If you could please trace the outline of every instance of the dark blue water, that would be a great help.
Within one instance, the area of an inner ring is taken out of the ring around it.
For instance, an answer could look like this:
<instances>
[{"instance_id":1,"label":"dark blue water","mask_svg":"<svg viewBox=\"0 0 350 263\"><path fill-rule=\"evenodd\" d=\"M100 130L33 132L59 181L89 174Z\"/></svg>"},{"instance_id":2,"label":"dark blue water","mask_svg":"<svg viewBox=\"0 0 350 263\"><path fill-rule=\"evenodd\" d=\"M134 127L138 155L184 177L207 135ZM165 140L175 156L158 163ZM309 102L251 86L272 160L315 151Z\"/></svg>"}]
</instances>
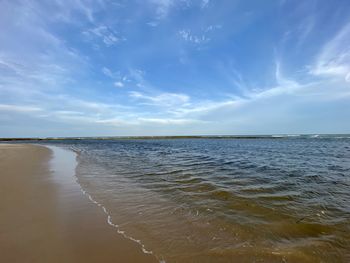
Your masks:
<instances>
[{"instance_id":1,"label":"dark blue water","mask_svg":"<svg viewBox=\"0 0 350 263\"><path fill-rule=\"evenodd\" d=\"M79 153L77 173L80 183L92 196L106 207L116 224L129 235L141 240L146 247L167 262L350 262L350 139L345 136L330 137L241 139L172 139L150 140L95 140L65 141L60 144L74 149Z\"/></svg>"}]
</instances>

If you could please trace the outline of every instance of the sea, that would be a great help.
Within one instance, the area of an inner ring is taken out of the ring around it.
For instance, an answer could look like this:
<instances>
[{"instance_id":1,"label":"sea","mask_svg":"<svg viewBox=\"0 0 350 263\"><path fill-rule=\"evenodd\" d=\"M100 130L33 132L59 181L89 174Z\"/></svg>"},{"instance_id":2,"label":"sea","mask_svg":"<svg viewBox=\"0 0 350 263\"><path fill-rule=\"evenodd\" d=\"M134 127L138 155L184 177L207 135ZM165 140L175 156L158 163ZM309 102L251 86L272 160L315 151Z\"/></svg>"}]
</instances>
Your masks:
<instances>
[{"instance_id":1,"label":"sea","mask_svg":"<svg viewBox=\"0 0 350 263\"><path fill-rule=\"evenodd\" d=\"M162 138L83 138L43 141L39 143L64 147L76 151L78 164L76 168L77 180L91 200L104 209L109 223L121 234L141 244L145 253L152 253L162 262L297 262L350 262L350 135L282 135L273 136L233 138L229 137Z\"/></svg>"}]
</instances>

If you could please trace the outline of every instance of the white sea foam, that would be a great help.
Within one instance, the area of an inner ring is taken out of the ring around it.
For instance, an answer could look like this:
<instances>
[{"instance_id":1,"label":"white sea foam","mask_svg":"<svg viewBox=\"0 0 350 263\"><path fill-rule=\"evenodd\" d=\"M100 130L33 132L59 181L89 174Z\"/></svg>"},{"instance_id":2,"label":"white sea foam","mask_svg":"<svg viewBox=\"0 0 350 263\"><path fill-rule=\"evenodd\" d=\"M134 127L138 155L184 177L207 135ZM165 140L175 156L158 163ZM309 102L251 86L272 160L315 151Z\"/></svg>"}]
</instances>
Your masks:
<instances>
[{"instance_id":1,"label":"white sea foam","mask_svg":"<svg viewBox=\"0 0 350 263\"><path fill-rule=\"evenodd\" d=\"M117 224L113 223L111 215L109 213L105 207L100 203L93 199L93 198L87 191L83 189L78 180L76 173L75 174L75 180L76 182L79 186L83 194L87 196L89 200L98 206L101 207L102 211L107 215L107 223L111 226L115 228L116 228L117 232L118 233L124 236L124 237L137 243L141 246L141 250L146 254L153 254L153 251L149 250L145 248L144 244L142 244L141 240L136 239L126 234L125 231L121 230ZM79 150L75 149L71 149L77 154L77 158L80 153Z\"/></svg>"},{"instance_id":2,"label":"white sea foam","mask_svg":"<svg viewBox=\"0 0 350 263\"><path fill-rule=\"evenodd\" d=\"M125 231L121 230L119 226L112 221L112 217L106 208L100 203L95 200L87 191L83 189L79 182L76 172L74 174L74 179L77 184L78 185L80 190L83 194L87 196L90 201L95 204L102 209L102 211L106 214L107 218L107 223L111 226L115 228L118 234L120 234L124 237L135 242L139 244L143 253L147 254L151 254L153 255L157 258L157 257L153 252L153 251L146 249L145 245L138 239L136 239L126 234ZM76 160L80 153L80 150L79 150L74 147L70 147L69 149L76 154ZM47 147L51 149L54 151L56 147L49 146ZM162 258L162 260L158 259L160 263L166 263Z\"/></svg>"}]
</instances>

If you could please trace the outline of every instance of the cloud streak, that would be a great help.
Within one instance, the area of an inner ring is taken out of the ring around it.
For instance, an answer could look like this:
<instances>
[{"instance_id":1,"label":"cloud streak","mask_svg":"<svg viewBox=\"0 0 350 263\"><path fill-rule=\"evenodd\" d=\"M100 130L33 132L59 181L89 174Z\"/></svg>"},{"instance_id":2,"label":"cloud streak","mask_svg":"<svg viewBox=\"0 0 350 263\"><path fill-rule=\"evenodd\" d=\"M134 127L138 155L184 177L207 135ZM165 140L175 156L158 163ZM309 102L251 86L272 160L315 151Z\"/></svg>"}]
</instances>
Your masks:
<instances>
[{"instance_id":1,"label":"cloud streak","mask_svg":"<svg viewBox=\"0 0 350 263\"><path fill-rule=\"evenodd\" d=\"M87 30L83 32L83 35L87 37L89 41L90 40L93 40L100 39L102 43L103 43L108 47L114 46L115 45L122 41L123 41L127 40L123 37L119 36L119 35L116 31L109 27L105 25L101 25Z\"/></svg>"},{"instance_id":2,"label":"cloud streak","mask_svg":"<svg viewBox=\"0 0 350 263\"><path fill-rule=\"evenodd\" d=\"M131 91L129 94L131 98L133 98L141 101L142 104L165 107L174 106L180 106L187 103L190 99L188 95L183 94L169 93L162 93L158 95L152 96L143 94L143 93L135 91Z\"/></svg>"},{"instance_id":3,"label":"cloud streak","mask_svg":"<svg viewBox=\"0 0 350 263\"><path fill-rule=\"evenodd\" d=\"M311 74L322 76L322 75L329 76L342 77L348 82L350 82L350 23L348 23L328 42L324 46L321 52L318 56L315 65L311 69Z\"/></svg>"},{"instance_id":4,"label":"cloud streak","mask_svg":"<svg viewBox=\"0 0 350 263\"><path fill-rule=\"evenodd\" d=\"M27 113L38 112L43 110L39 107L35 106L17 105L4 104L0 104L0 112L12 112Z\"/></svg>"}]
</instances>

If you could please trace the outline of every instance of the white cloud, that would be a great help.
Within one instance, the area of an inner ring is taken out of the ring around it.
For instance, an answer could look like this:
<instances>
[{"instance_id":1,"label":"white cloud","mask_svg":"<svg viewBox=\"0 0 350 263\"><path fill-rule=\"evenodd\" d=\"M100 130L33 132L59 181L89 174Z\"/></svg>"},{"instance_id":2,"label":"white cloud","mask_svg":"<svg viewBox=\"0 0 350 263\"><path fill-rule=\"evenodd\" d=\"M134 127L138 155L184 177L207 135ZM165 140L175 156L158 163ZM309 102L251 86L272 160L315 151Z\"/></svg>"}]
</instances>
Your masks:
<instances>
[{"instance_id":1,"label":"white cloud","mask_svg":"<svg viewBox=\"0 0 350 263\"><path fill-rule=\"evenodd\" d=\"M155 124L166 125L181 125L188 124L201 123L203 122L198 120L192 119L181 119L163 118L138 118L138 122L139 121L143 123Z\"/></svg>"},{"instance_id":2,"label":"white cloud","mask_svg":"<svg viewBox=\"0 0 350 263\"><path fill-rule=\"evenodd\" d=\"M202 8L206 8L209 4L209 0L191 1L193 0L148 0L148 1L155 9L156 16L155 19L158 20L165 19L169 14L171 10L179 7L182 9L186 9L191 7L193 3L199 3L199 7Z\"/></svg>"},{"instance_id":3,"label":"white cloud","mask_svg":"<svg viewBox=\"0 0 350 263\"><path fill-rule=\"evenodd\" d=\"M301 84L292 79L287 78L282 74L281 69L280 62L277 60L275 75L277 84L276 86L262 89L250 89L246 87L241 75L238 71L234 71L235 79L238 78L238 83L241 89L244 93L244 97L235 96L231 96L226 99L220 100L211 100L192 102L187 94L167 93L161 93L157 95L149 95L136 91L129 92L130 97L141 101L141 104L146 105L150 105L158 107L162 107L166 106L168 109L167 113L180 119L202 119L213 112L227 111L228 110L233 112L249 104L266 100L270 98L281 96L287 96L297 94L301 95L312 94L316 90L308 90L309 85L315 87L316 83L311 83Z\"/></svg>"},{"instance_id":4,"label":"white cloud","mask_svg":"<svg viewBox=\"0 0 350 263\"><path fill-rule=\"evenodd\" d=\"M350 72L346 75L345 80L348 82L350 82Z\"/></svg>"},{"instance_id":5,"label":"white cloud","mask_svg":"<svg viewBox=\"0 0 350 263\"><path fill-rule=\"evenodd\" d=\"M116 31L109 27L105 25L101 25L96 27L83 31L83 35L87 37L92 40L99 39L108 47L115 45L120 42L127 40L123 37L120 37L118 33Z\"/></svg>"},{"instance_id":6,"label":"white cloud","mask_svg":"<svg viewBox=\"0 0 350 263\"><path fill-rule=\"evenodd\" d=\"M211 38L208 36L211 35L215 32L214 31L222 29L222 25L218 24L213 24L199 30L194 30L197 32L193 32L193 30L187 29L183 29L179 31L178 32L179 36L185 41L196 45L199 45L207 43L211 41Z\"/></svg>"},{"instance_id":7,"label":"white cloud","mask_svg":"<svg viewBox=\"0 0 350 263\"><path fill-rule=\"evenodd\" d=\"M299 47L303 44L304 44L314 29L316 24L316 19L314 15L310 14L308 14L308 16L302 20L302 22L297 29L296 33L297 35L297 44L296 42L297 47Z\"/></svg>"},{"instance_id":8,"label":"white cloud","mask_svg":"<svg viewBox=\"0 0 350 263\"><path fill-rule=\"evenodd\" d=\"M116 81L118 82L114 82L114 86L118 87L119 88L124 87L124 84L120 81Z\"/></svg>"},{"instance_id":9,"label":"white cloud","mask_svg":"<svg viewBox=\"0 0 350 263\"><path fill-rule=\"evenodd\" d=\"M312 66L310 72L312 74L322 76L328 76L341 77L348 81L349 81L350 67L350 23L348 23L339 31L337 33L334 38L329 41L323 48L317 58L315 65Z\"/></svg>"},{"instance_id":10,"label":"white cloud","mask_svg":"<svg viewBox=\"0 0 350 263\"><path fill-rule=\"evenodd\" d=\"M106 67L102 67L102 73L106 76L114 80L113 85L120 88L125 86L126 83L132 83L136 85L136 86L140 86L143 81L143 77L145 74L145 72L141 70L137 69L131 69L126 72L114 71Z\"/></svg>"},{"instance_id":11,"label":"white cloud","mask_svg":"<svg viewBox=\"0 0 350 263\"><path fill-rule=\"evenodd\" d=\"M2 92L16 92L21 95L20 100L30 96L37 92L45 90L47 92L60 89L65 85L72 83L75 75L82 74L88 65L87 59L74 49L68 45L66 41L50 30L51 23L58 22L50 9L56 8L57 13L63 12L60 7L48 5L41 5L34 1L6 1L0 3L0 25L7 25L1 27L0 44L0 82L2 85L0 88ZM73 8L69 4L65 8Z\"/></svg>"},{"instance_id":12,"label":"white cloud","mask_svg":"<svg viewBox=\"0 0 350 263\"><path fill-rule=\"evenodd\" d=\"M155 18L160 19L165 18L168 14L171 8L174 4L174 0L150 0L151 4L152 4L156 7L156 11L157 17Z\"/></svg>"},{"instance_id":13,"label":"white cloud","mask_svg":"<svg viewBox=\"0 0 350 263\"><path fill-rule=\"evenodd\" d=\"M79 0L72 0L68 1L60 0L54 0L56 1L52 1L55 5L56 9L56 13L53 14L54 17L61 20L72 23L74 20L74 12L78 12L84 15L87 20L91 23L95 22L94 12L98 10L99 8L103 7L103 1ZM57 12L57 8L58 10L60 12Z\"/></svg>"},{"instance_id":14,"label":"white cloud","mask_svg":"<svg viewBox=\"0 0 350 263\"><path fill-rule=\"evenodd\" d=\"M210 38L203 34L199 35L196 35L191 32L191 30L181 30L180 29L179 34L181 37L183 39L188 42L196 44L202 44L206 43L210 41Z\"/></svg>"},{"instance_id":15,"label":"white cloud","mask_svg":"<svg viewBox=\"0 0 350 263\"><path fill-rule=\"evenodd\" d=\"M102 70L103 74L112 79L122 79L121 74L119 71L113 71L110 69L106 67L103 67Z\"/></svg>"},{"instance_id":16,"label":"white cloud","mask_svg":"<svg viewBox=\"0 0 350 263\"><path fill-rule=\"evenodd\" d=\"M201 3L201 8L205 8L208 7L210 0L202 0Z\"/></svg>"},{"instance_id":17,"label":"white cloud","mask_svg":"<svg viewBox=\"0 0 350 263\"><path fill-rule=\"evenodd\" d=\"M2 111L15 112L28 113L41 111L42 110L40 107L34 106L20 105L4 104L0 104L0 112Z\"/></svg>"},{"instance_id":18,"label":"white cloud","mask_svg":"<svg viewBox=\"0 0 350 263\"><path fill-rule=\"evenodd\" d=\"M103 73L107 76L111 78L115 77L112 75L114 75L111 70L105 67L103 67L102 70Z\"/></svg>"},{"instance_id":19,"label":"white cloud","mask_svg":"<svg viewBox=\"0 0 350 263\"><path fill-rule=\"evenodd\" d=\"M158 23L154 21L151 21L147 23L146 24L152 27L154 27L158 26Z\"/></svg>"},{"instance_id":20,"label":"white cloud","mask_svg":"<svg viewBox=\"0 0 350 263\"><path fill-rule=\"evenodd\" d=\"M136 125L137 123L134 121L128 121L117 118L111 118L107 119L102 119L96 120L96 123L101 124L107 125L108 126L123 127L132 125Z\"/></svg>"},{"instance_id":21,"label":"white cloud","mask_svg":"<svg viewBox=\"0 0 350 263\"><path fill-rule=\"evenodd\" d=\"M216 25L209 25L205 30L205 32L208 32L217 30L222 29L222 25L218 24L214 24Z\"/></svg>"},{"instance_id":22,"label":"white cloud","mask_svg":"<svg viewBox=\"0 0 350 263\"><path fill-rule=\"evenodd\" d=\"M289 87L291 88L300 86L297 82L288 78L287 78L282 74L281 69L281 64L279 60L277 60L276 63L275 76L278 87Z\"/></svg>"},{"instance_id":23,"label":"white cloud","mask_svg":"<svg viewBox=\"0 0 350 263\"><path fill-rule=\"evenodd\" d=\"M241 106L245 103L247 102L247 100L242 98L238 98L236 99L228 99L220 101L205 101L194 104L187 105L184 107L174 108L172 112L175 116L180 117L187 117L198 118L206 115L212 112L217 111L221 109L230 109L232 110L237 108Z\"/></svg>"},{"instance_id":24,"label":"white cloud","mask_svg":"<svg viewBox=\"0 0 350 263\"><path fill-rule=\"evenodd\" d=\"M264 88L257 88L253 89L246 87L240 87L244 92L243 97L235 96L223 100L201 101L194 103L187 103L181 107L173 108L172 113L179 118L185 118L206 119L210 115L216 113L218 117L226 116L229 111L232 115L236 112L245 115L245 113L240 111L241 109L250 107L255 109L254 104L260 104L270 100L281 98L281 101L306 100L314 103L318 102L333 101L350 97L350 91L345 84L341 82L320 82L316 81L301 83L293 79L286 77L282 74L280 62L276 60L276 68L275 72L276 82L276 86ZM239 72L234 73L241 79ZM240 81L239 84L244 85L244 81ZM329 89L329 86L334 86L334 89ZM225 121L227 121L231 118L225 117ZM272 104L270 108L274 108Z\"/></svg>"},{"instance_id":25,"label":"white cloud","mask_svg":"<svg viewBox=\"0 0 350 263\"><path fill-rule=\"evenodd\" d=\"M137 117L139 118L128 119L130 120L125 120L117 118L105 119L97 120L96 123L114 126L119 127L132 126L153 125L151 126L158 125L162 126L173 125L184 125L200 123L206 123L204 122L199 120L191 119L181 119L162 117L164 118L141 117Z\"/></svg>"},{"instance_id":26,"label":"white cloud","mask_svg":"<svg viewBox=\"0 0 350 263\"><path fill-rule=\"evenodd\" d=\"M162 93L159 95L152 96L146 95L140 92L134 91L130 91L132 92L129 92L130 97L143 101L143 104L145 104L157 106L180 106L187 103L190 99L190 97L184 94L170 93Z\"/></svg>"}]
</instances>

